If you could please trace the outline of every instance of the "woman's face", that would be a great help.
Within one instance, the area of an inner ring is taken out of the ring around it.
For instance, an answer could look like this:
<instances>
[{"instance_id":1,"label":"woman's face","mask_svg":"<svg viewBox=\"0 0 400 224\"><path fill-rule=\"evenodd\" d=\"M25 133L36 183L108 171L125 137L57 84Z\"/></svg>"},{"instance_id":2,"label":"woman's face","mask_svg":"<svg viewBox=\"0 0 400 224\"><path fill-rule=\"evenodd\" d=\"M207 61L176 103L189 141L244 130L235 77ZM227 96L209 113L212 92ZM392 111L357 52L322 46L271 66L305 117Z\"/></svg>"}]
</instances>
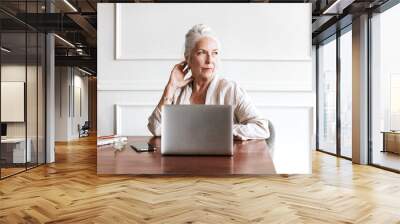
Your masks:
<instances>
[{"instance_id":1,"label":"woman's face","mask_svg":"<svg viewBox=\"0 0 400 224\"><path fill-rule=\"evenodd\" d=\"M191 67L192 74L194 78L199 77L207 78L211 77L217 67L217 65L219 54L218 46L217 42L213 39L209 37L204 37L197 41L197 42L193 50L192 50L190 59L189 64L190 69Z\"/></svg>"}]
</instances>

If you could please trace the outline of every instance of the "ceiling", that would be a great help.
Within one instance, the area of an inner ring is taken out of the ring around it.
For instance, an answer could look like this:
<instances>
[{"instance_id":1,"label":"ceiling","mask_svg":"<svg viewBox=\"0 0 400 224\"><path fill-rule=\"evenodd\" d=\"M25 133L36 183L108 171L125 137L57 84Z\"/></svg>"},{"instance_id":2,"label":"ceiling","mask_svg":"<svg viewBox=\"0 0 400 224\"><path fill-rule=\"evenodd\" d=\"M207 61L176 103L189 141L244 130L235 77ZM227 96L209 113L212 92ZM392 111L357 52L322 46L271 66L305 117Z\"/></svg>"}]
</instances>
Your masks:
<instances>
[{"instance_id":1,"label":"ceiling","mask_svg":"<svg viewBox=\"0 0 400 224\"><path fill-rule=\"evenodd\" d=\"M9 45L6 47L15 49L14 54L25 53L25 40L23 37L26 29L33 31L45 32L55 32L59 37L55 38L56 65L80 66L96 73L96 55L97 3L139 3L148 2L165 3L178 2L182 3L183 1L148 0L47 0L48 4L46 11L46 0L1 0L0 5L0 22L2 34L2 46ZM317 43L336 32L337 27L343 27L351 23L351 18L367 10L375 8L388 0L340 0L338 5L334 0L254 0L252 1L234 0L229 2L245 3L249 2L256 3L312 3L312 31L313 43ZM27 50L28 54L36 49L35 43L29 43ZM202 0L204 1L184 1L185 2L228 2L224 1ZM47 13L51 7L54 13ZM338 19L342 22L337 23Z\"/></svg>"}]
</instances>

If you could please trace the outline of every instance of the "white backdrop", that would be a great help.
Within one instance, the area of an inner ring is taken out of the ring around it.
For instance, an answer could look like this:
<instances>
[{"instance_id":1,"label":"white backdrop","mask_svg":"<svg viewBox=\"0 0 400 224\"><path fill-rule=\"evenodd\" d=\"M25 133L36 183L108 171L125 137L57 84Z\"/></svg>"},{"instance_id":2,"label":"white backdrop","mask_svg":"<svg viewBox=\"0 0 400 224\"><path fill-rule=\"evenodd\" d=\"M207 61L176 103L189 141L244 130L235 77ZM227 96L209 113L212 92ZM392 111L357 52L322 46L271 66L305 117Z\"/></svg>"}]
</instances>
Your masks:
<instances>
[{"instance_id":1,"label":"white backdrop","mask_svg":"<svg viewBox=\"0 0 400 224\"><path fill-rule=\"evenodd\" d=\"M218 36L222 44L221 52L222 63L219 75L237 81L249 94L261 114L279 127L279 135L294 139L294 145L308 145L295 152L304 152L307 158L313 133L312 113L315 103L315 80L312 70L311 41L311 4L270 4L260 3L238 4L232 3L192 4L114 3L98 4L98 125L98 135L107 135L116 133L116 119L124 126L118 128L126 135L151 135L147 128L147 118L158 102L169 76L172 67L183 59L184 35L194 24L203 23L211 27ZM299 131L309 137L301 138L295 136ZM119 104L119 117L115 116Z\"/></svg>"}]
</instances>

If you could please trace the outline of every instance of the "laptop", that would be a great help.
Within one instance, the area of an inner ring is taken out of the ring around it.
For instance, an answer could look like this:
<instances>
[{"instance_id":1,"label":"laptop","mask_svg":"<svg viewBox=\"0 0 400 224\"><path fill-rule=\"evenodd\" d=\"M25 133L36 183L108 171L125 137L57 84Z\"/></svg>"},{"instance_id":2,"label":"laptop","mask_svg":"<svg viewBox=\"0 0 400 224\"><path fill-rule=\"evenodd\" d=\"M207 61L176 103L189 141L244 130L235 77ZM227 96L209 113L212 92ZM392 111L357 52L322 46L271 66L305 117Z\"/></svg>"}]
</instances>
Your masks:
<instances>
[{"instance_id":1,"label":"laptop","mask_svg":"<svg viewBox=\"0 0 400 224\"><path fill-rule=\"evenodd\" d=\"M165 105L162 110L161 147L161 155L233 155L233 135L232 131L233 125L233 115L232 106L228 105Z\"/></svg>"},{"instance_id":2,"label":"laptop","mask_svg":"<svg viewBox=\"0 0 400 224\"><path fill-rule=\"evenodd\" d=\"M1 140L3 140L7 139L7 124L5 123L1 123Z\"/></svg>"}]
</instances>

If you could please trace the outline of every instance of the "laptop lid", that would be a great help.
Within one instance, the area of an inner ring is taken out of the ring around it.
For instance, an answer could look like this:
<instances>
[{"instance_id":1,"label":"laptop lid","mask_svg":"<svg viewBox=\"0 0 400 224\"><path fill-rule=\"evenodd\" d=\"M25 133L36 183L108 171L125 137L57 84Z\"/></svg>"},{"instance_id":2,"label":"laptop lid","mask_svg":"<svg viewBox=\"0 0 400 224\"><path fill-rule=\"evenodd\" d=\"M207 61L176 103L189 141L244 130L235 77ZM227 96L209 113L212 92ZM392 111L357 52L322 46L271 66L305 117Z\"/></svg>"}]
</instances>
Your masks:
<instances>
[{"instance_id":1,"label":"laptop lid","mask_svg":"<svg viewBox=\"0 0 400 224\"><path fill-rule=\"evenodd\" d=\"M1 137L6 137L7 135L7 124L5 123L1 123Z\"/></svg>"},{"instance_id":2,"label":"laptop lid","mask_svg":"<svg viewBox=\"0 0 400 224\"><path fill-rule=\"evenodd\" d=\"M233 125L233 115L232 106L228 105L165 105L162 110L161 154L192 155L233 155L233 135L232 131Z\"/></svg>"}]
</instances>

